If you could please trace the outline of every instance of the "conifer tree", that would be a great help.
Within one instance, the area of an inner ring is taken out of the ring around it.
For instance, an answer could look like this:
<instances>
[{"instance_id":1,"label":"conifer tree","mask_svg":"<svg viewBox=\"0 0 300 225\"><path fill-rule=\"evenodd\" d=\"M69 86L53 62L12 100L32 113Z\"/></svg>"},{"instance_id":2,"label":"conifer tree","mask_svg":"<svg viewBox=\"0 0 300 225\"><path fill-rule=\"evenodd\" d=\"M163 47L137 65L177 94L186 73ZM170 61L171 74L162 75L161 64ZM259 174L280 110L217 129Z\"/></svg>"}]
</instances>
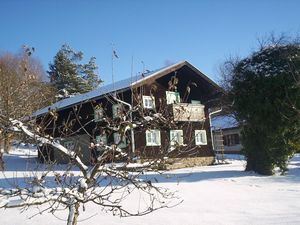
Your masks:
<instances>
[{"instance_id":1,"label":"conifer tree","mask_svg":"<svg viewBox=\"0 0 300 225\"><path fill-rule=\"evenodd\" d=\"M88 63L84 64L79 63L83 60L83 52L79 51L77 52L72 49L68 44L64 44L54 57L53 63L49 63L49 69L48 73L50 78L50 82L54 85L60 94L59 98L69 97L69 95L74 95L84 93L92 90L98 86L102 81L97 74L98 65L97 67L95 57L91 58Z\"/></svg>"}]
</instances>

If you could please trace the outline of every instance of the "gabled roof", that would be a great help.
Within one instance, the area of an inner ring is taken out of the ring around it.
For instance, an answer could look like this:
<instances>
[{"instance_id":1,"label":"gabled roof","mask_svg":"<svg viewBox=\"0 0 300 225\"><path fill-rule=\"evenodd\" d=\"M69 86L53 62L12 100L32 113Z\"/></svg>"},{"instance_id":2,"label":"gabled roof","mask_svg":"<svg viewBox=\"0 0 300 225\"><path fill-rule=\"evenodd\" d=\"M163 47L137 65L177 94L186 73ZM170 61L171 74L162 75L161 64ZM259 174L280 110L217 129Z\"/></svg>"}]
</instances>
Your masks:
<instances>
[{"instance_id":1,"label":"gabled roof","mask_svg":"<svg viewBox=\"0 0 300 225\"><path fill-rule=\"evenodd\" d=\"M138 86L143 83L148 81L148 79L153 77L158 78L178 69L184 66L187 66L212 85L218 90L222 91L220 87L214 82L210 79L189 63L186 61L182 61L175 64L170 65L157 70L146 73L141 74L133 77L118 81L112 84L101 86L89 92L74 96L57 102L52 105L39 110L34 113L33 112L33 116L38 116L47 113L51 109L62 109L70 107L74 105L88 101L94 99L100 98L105 95L114 92L129 89Z\"/></svg>"}]
</instances>

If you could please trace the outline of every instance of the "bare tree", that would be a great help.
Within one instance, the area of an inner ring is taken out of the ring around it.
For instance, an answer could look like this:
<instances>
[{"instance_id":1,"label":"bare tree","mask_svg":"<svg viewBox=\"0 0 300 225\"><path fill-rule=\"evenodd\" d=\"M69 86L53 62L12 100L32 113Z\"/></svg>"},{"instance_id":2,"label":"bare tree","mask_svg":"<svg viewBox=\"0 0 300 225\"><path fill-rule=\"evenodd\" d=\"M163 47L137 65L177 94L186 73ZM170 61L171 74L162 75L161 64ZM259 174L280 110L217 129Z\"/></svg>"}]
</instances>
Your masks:
<instances>
[{"instance_id":1,"label":"bare tree","mask_svg":"<svg viewBox=\"0 0 300 225\"><path fill-rule=\"evenodd\" d=\"M10 125L9 119L21 118L29 115L41 107L47 105L51 102L52 94L52 88L43 82L44 74L41 64L36 60L30 57L34 48L24 47L22 53L15 55L7 53L0 56L0 113L2 116L0 120L0 146L3 140L3 148L5 152L9 151L11 136L12 133L7 132ZM3 170L2 152L0 150L0 166Z\"/></svg>"}]
</instances>

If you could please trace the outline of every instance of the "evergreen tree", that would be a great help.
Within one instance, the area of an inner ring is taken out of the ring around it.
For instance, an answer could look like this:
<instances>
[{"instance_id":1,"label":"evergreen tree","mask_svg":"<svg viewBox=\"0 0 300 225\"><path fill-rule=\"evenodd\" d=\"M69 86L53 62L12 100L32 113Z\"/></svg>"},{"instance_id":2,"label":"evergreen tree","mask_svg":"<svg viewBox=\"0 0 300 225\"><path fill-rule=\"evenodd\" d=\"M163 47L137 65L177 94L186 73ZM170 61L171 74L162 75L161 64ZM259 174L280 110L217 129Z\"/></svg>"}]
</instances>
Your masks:
<instances>
[{"instance_id":1,"label":"evergreen tree","mask_svg":"<svg viewBox=\"0 0 300 225\"><path fill-rule=\"evenodd\" d=\"M79 51L77 52L73 50L69 45L64 44L54 57L54 62L49 64L49 69L48 73L50 78L50 82L56 87L60 94L60 98L64 98L68 96L87 92L92 90L98 86L102 81L98 76L96 72L98 68L96 64L95 57L91 58L88 63L84 64L79 63L83 60L83 52Z\"/></svg>"},{"instance_id":2,"label":"evergreen tree","mask_svg":"<svg viewBox=\"0 0 300 225\"><path fill-rule=\"evenodd\" d=\"M253 170L261 174L271 175L277 166L283 174L287 169L287 162L300 147L300 60L300 46L298 42L283 41L282 39L264 46L261 49L245 59L227 64L229 78L229 98L232 103L232 109L236 116L242 127L242 141L247 159L247 163L246 170Z\"/></svg>"}]
</instances>

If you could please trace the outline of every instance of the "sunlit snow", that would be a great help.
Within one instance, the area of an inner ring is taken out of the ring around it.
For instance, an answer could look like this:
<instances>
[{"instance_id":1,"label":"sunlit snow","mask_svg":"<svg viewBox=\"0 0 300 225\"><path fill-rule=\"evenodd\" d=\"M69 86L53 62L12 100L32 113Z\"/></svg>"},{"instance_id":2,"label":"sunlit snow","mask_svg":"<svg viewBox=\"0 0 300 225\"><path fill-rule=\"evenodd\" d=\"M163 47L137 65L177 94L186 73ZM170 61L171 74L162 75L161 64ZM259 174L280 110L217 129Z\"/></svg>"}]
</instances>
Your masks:
<instances>
[{"instance_id":1,"label":"sunlit snow","mask_svg":"<svg viewBox=\"0 0 300 225\"><path fill-rule=\"evenodd\" d=\"M231 164L180 169L172 171L168 171L165 175L160 175L156 173L148 173L147 176L155 179L158 185L166 187L178 192L177 194L183 199L183 203L173 208L159 210L142 217L120 218L100 210L95 206L91 204L85 205L85 212L80 212L79 221L84 221L80 224L98 225L99 224L112 225L116 224L129 225L143 224L144 225L164 225L168 224L177 225L203 225L252 224L300 224L300 200L299 196L300 192L300 155L296 155L289 164L289 171L287 175L283 176L277 175L268 177L255 174L251 172L244 172L244 168L245 162L242 157L230 155L228 160ZM30 151L23 146L21 149L14 150L11 155L6 155L5 158L7 169L5 173L0 175L0 187L8 187L15 182L23 182L26 175L26 171L35 168L39 168L41 173L43 166L36 163L36 151ZM0 225L18 224L27 225L40 225L42 220L43 225L53 224L62 225L66 224L67 212L59 212L54 215L47 213L30 218L39 212L37 208L32 208L22 213L17 209L0 209ZM145 201L137 195L127 205L130 209L138 207L140 201ZM82 186L86 185L83 179L81 180ZM57 168L63 170L63 166Z\"/></svg>"}]
</instances>

